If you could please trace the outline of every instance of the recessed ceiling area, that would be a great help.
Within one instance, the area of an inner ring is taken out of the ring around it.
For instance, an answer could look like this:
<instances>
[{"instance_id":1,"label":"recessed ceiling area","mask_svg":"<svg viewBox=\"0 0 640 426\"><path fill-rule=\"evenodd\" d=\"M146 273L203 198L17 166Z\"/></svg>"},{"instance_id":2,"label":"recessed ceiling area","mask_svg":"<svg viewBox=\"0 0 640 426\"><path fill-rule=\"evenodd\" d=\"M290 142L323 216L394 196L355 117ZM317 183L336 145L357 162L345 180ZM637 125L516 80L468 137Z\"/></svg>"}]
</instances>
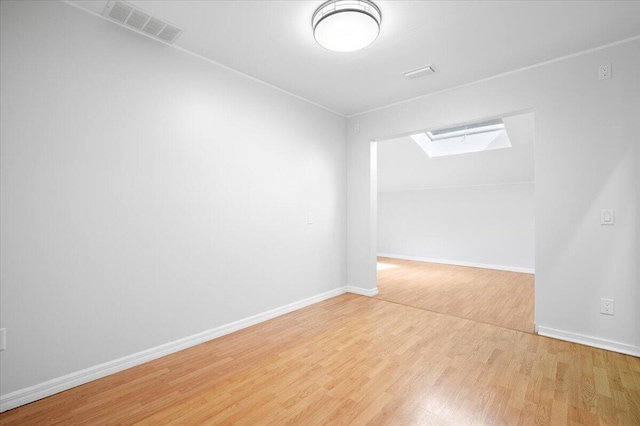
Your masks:
<instances>
[{"instance_id":1,"label":"recessed ceiling area","mask_svg":"<svg viewBox=\"0 0 640 426\"><path fill-rule=\"evenodd\" d=\"M636 1L476 1L375 1L383 17L379 36L372 45L356 52L340 53L328 51L315 42L311 26L312 15L322 1L133 1L128 2L156 17L172 22L184 31L174 45L234 69L347 116L475 81L640 35L640 2ZM68 0L72 4L100 16L107 4L107 0L91 1ZM440 72L415 79L407 79L402 72L434 63ZM115 24L114 31L126 31ZM142 36L132 32L131 37Z\"/></svg>"},{"instance_id":2,"label":"recessed ceiling area","mask_svg":"<svg viewBox=\"0 0 640 426\"><path fill-rule=\"evenodd\" d=\"M469 124L452 128L415 133L410 136L425 152L430 158L436 157L465 154L500 149L509 148L512 146L510 142L509 137L502 119L497 119L489 121Z\"/></svg>"},{"instance_id":3,"label":"recessed ceiling area","mask_svg":"<svg viewBox=\"0 0 640 426\"><path fill-rule=\"evenodd\" d=\"M440 187L491 185L530 182L534 182L534 113L524 113L501 118L504 125L503 132L508 135L511 147L507 149L493 149L454 155L430 157L410 135L386 140L377 143L377 184L379 192ZM413 134L427 134L429 129L425 132L413 132Z\"/></svg>"}]
</instances>

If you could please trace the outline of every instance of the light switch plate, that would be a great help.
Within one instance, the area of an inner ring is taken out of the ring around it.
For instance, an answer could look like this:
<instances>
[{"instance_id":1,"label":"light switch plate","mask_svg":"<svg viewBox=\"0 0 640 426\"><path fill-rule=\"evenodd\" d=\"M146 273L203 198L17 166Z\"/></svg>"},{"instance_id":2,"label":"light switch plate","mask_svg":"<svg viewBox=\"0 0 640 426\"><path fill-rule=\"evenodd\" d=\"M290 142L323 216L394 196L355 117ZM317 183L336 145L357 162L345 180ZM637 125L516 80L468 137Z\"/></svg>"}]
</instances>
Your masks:
<instances>
[{"instance_id":1,"label":"light switch plate","mask_svg":"<svg viewBox=\"0 0 640 426\"><path fill-rule=\"evenodd\" d=\"M601 220L601 225L614 225L615 223L615 219L614 210L612 209L603 209L600 216Z\"/></svg>"},{"instance_id":2,"label":"light switch plate","mask_svg":"<svg viewBox=\"0 0 640 426\"><path fill-rule=\"evenodd\" d=\"M6 348L6 330L5 328L1 328L0 331L0 351L4 351Z\"/></svg>"}]
</instances>

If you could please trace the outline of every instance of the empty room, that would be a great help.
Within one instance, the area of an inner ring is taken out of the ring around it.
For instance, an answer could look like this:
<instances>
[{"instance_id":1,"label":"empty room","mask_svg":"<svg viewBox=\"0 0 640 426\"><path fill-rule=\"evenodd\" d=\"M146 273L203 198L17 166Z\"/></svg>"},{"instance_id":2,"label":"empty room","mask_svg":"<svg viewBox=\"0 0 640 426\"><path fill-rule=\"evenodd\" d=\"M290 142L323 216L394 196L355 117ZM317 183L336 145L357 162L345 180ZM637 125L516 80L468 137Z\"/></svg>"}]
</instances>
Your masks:
<instances>
[{"instance_id":1,"label":"empty room","mask_svg":"<svg viewBox=\"0 0 640 426\"><path fill-rule=\"evenodd\" d=\"M0 0L0 425L394 424L399 425L640 424L640 1L388 1L376 0L284 1Z\"/></svg>"},{"instance_id":2,"label":"empty room","mask_svg":"<svg viewBox=\"0 0 640 426\"><path fill-rule=\"evenodd\" d=\"M526 332L534 332L534 193L534 113L519 113L445 128L414 132L409 135L377 142L377 206L378 298L384 300Z\"/></svg>"}]
</instances>

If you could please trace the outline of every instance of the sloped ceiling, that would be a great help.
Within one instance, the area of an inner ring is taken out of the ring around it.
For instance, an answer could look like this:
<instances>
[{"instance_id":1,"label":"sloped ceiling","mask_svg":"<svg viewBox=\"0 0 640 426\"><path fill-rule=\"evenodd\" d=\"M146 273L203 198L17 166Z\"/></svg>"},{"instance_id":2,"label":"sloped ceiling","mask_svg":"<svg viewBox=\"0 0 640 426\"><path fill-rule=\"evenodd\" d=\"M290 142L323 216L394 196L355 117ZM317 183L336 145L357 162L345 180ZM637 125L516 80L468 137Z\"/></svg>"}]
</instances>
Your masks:
<instances>
[{"instance_id":1,"label":"sloped ceiling","mask_svg":"<svg viewBox=\"0 0 640 426\"><path fill-rule=\"evenodd\" d=\"M441 187L534 182L534 113L528 113L502 118L512 146L511 148L442 157L430 158L409 136L378 142L377 147L378 168L377 173L379 192L413 189Z\"/></svg>"}]
</instances>

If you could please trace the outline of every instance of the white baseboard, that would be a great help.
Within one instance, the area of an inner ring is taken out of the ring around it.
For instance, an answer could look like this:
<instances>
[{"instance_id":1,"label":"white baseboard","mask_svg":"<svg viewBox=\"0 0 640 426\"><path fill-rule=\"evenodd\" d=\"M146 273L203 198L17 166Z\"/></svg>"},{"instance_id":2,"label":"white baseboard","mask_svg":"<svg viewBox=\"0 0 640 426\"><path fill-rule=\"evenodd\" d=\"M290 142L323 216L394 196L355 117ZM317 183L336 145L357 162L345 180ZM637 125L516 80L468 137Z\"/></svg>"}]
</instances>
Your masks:
<instances>
[{"instance_id":1,"label":"white baseboard","mask_svg":"<svg viewBox=\"0 0 640 426\"><path fill-rule=\"evenodd\" d=\"M414 256L400 255L384 253L378 253L377 256L405 260L409 260L426 262L444 264L460 266L481 268L513 272L533 274L535 273L534 268L528 268L512 266L498 265L452 260L437 259Z\"/></svg>"},{"instance_id":2,"label":"white baseboard","mask_svg":"<svg viewBox=\"0 0 640 426\"><path fill-rule=\"evenodd\" d=\"M367 289L359 287L353 286L347 286L345 291L352 293L370 297L372 297L378 294L378 288L376 287L372 289Z\"/></svg>"},{"instance_id":3,"label":"white baseboard","mask_svg":"<svg viewBox=\"0 0 640 426\"><path fill-rule=\"evenodd\" d=\"M357 290L370 291L356 287L341 287L336 289L230 323L127 356L82 370L7 394L0 396L0 413L15 408L92 381L191 347L259 323L348 292L363 294Z\"/></svg>"},{"instance_id":4,"label":"white baseboard","mask_svg":"<svg viewBox=\"0 0 640 426\"><path fill-rule=\"evenodd\" d=\"M558 339L593 347L621 353L638 357L640 357L640 347L593 337L583 335L542 326L537 326L537 331L539 335Z\"/></svg>"}]
</instances>

